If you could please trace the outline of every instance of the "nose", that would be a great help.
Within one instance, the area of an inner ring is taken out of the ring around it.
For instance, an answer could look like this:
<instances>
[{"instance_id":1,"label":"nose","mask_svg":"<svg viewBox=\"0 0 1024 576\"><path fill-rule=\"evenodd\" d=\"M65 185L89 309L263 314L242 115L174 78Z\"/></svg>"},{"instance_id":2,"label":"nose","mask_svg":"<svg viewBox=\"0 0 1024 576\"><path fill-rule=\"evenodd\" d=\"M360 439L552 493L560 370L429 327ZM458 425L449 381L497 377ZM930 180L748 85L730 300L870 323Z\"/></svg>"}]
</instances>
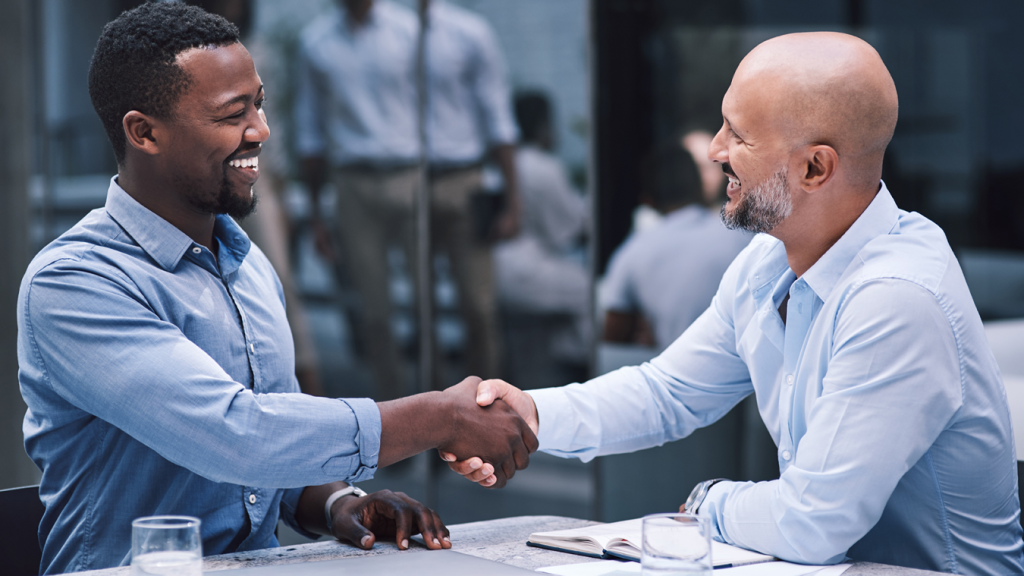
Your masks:
<instances>
[{"instance_id":1,"label":"nose","mask_svg":"<svg viewBox=\"0 0 1024 576\"><path fill-rule=\"evenodd\" d=\"M245 131L245 137L247 141L263 143L269 138L270 132L269 126L266 120L264 111L261 109L257 111L256 118Z\"/></svg>"},{"instance_id":2,"label":"nose","mask_svg":"<svg viewBox=\"0 0 1024 576\"><path fill-rule=\"evenodd\" d=\"M708 158L713 162L720 163L724 163L728 161L728 152L726 144L727 132L727 128L724 123L712 140L708 150Z\"/></svg>"}]
</instances>

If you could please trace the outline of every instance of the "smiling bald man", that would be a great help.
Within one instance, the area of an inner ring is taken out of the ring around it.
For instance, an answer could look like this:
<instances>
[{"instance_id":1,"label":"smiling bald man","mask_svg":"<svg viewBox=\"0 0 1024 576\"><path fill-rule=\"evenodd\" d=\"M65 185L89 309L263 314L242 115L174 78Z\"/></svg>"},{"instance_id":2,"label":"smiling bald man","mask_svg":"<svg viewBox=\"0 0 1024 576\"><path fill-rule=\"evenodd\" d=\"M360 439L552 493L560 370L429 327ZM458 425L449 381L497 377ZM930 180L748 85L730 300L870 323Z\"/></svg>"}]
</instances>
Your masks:
<instances>
[{"instance_id":1,"label":"smiling bald man","mask_svg":"<svg viewBox=\"0 0 1024 576\"><path fill-rule=\"evenodd\" d=\"M696 486L684 507L710 519L715 539L802 563L835 563L847 558L963 574L1024 573L1015 455L1004 387L963 275L941 229L921 215L899 210L880 178L883 155L897 122L898 102L894 83L876 50L855 37L833 33L783 35L759 45L741 62L722 104L724 123L708 152L730 178L722 217L728 225L761 233L730 266L709 309L659 357L639 367L622 369L586 383L524 393L501 381L482 382L477 399L482 405L500 397L517 409L537 431L542 451L589 460L597 455L634 451L681 438L717 420L751 392L778 447L779 480L756 483L713 479ZM472 459L450 465L472 480L488 484L489 465L472 470Z\"/></svg>"}]
</instances>

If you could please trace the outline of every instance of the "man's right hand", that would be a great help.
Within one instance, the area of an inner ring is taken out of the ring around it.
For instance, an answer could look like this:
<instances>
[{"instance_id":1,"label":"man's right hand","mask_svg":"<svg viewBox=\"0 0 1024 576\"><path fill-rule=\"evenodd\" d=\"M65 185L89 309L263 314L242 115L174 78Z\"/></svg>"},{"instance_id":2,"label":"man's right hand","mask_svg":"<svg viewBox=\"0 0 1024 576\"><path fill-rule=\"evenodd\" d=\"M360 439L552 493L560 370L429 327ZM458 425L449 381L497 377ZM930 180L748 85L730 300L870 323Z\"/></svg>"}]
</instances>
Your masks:
<instances>
[{"instance_id":1,"label":"man's right hand","mask_svg":"<svg viewBox=\"0 0 1024 576\"><path fill-rule=\"evenodd\" d=\"M519 414L535 435L539 429L539 419L535 403L530 395L502 380L494 379L480 382L477 388L475 402L482 407L490 406L496 401L506 404ZM498 484L499 478L495 474L495 469L476 453L471 458L461 459L454 453L440 449L439 453L442 459L448 462L452 470L472 481L486 487L502 487L509 476ZM531 451L536 451L536 446Z\"/></svg>"},{"instance_id":2,"label":"man's right hand","mask_svg":"<svg viewBox=\"0 0 1024 576\"><path fill-rule=\"evenodd\" d=\"M529 419L522 418L516 407L496 396L488 396L483 402L480 394L483 384L476 378L467 378L459 384L446 389L443 393L454 409L450 412L456 416L451 423L452 431L448 441L438 447L440 453L454 460L462 459L467 470L472 469L471 474L478 477L483 469L492 480L484 486L502 488L516 471L526 468L529 462L529 454L537 450L538 443L535 435L536 425L536 416L531 426Z\"/></svg>"}]
</instances>

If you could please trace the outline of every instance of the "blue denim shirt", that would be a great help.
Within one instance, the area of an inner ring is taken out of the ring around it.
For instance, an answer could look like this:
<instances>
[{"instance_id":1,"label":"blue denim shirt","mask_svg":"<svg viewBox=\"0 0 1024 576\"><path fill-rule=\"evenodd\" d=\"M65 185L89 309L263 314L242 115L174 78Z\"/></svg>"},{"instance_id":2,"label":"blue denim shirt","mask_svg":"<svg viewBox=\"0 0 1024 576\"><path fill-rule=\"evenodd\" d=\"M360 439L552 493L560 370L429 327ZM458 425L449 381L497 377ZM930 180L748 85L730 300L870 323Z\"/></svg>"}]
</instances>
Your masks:
<instances>
[{"instance_id":1,"label":"blue denim shirt","mask_svg":"<svg viewBox=\"0 0 1024 576\"><path fill-rule=\"evenodd\" d=\"M188 514L202 519L203 550L206 555L276 546L275 529L280 515L291 524L302 487L340 480L357 481L371 477L376 469L380 435L380 414L373 401L317 398L300 394L294 375L294 353L280 284L266 257L228 216L218 216L215 229L217 256L135 201L112 180L104 209L97 209L35 256L23 279L18 302L20 388L28 407L23 426L27 452L42 471L40 494L46 510L38 532L43 552L42 572L47 574L124 565L129 562L131 522L136 517L160 514Z\"/></svg>"},{"instance_id":2,"label":"blue denim shirt","mask_svg":"<svg viewBox=\"0 0 1024 576\"><path fill-rule=\"evenodd\" d=\"M588 459L596 455L632 451L681 438L721 417L742 399L754 392L761 416L777 444L780 479L767 482L720 482L711 489L698 512L710 518L715 539L801 563L834 563L849 558L961 574L1021 574L1024 570L1014 442L1003 382L960 268L940 228L919 214L900 211L883 185L870 205L840 239L799 279L790 268L783 243L767 235L757 236L729 268L709 309L665 352L647 364L610 373L584 384L530 392L538 405L540 449ZM788 293L787 320L784 325L777 309ZM679 486L680 504L693 487Z\"/></svg>"}]
</instances>

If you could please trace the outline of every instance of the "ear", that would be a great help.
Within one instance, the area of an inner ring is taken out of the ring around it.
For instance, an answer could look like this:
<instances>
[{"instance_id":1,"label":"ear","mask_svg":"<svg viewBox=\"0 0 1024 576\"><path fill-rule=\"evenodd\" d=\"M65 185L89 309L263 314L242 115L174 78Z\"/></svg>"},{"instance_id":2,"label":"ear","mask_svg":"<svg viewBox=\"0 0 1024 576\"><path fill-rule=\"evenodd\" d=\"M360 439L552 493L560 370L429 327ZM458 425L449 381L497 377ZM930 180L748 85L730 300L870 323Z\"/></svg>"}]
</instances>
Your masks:
<instances>
[{"instance_id":1,"label":"ear","mask_svg":"<svg viewBox=\"0 0 1024 576\"><path fill-rule=\"evenodd\" d=\"M807 192L812 193L818 190L832 180L838 168L838 156L835 150L830 145L819 144L807 148L801 159L799 175L799 184Z\"/></svg>"},{"instance_id":2,"label":"ear","mask_svg":"<svg viewBox=\"0 0 1024 576\"><path fill-rule=\"evenodd\" d=\"M133 109L124 116L122 123L128 145L147 155L157 155L160 151L160 143L157 137L162 130L160 124L155 119Z\"/></svg>"}]
</instances>

